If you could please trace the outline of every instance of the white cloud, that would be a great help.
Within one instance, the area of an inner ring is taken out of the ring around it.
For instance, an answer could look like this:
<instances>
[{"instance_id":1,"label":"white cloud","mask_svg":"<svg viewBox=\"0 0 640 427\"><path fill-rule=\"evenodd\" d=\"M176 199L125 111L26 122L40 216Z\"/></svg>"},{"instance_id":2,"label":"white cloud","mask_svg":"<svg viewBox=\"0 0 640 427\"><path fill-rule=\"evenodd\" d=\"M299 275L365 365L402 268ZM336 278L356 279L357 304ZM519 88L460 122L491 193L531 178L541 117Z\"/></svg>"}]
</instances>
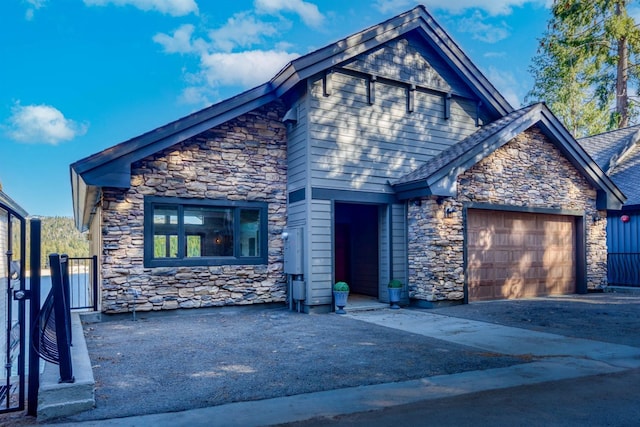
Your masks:
<instances>
[{"instance_id":1,"label":"white cloud","mask_svg":"<svg viewBox=\"0 0 640 427\"><path fill-rule=\"evenodd\" d=\"M191 39L195 28L192 24L184 24L174 31L172 35L168 35L163 33L158 33L153 37L153 41L163 46L165 53L188 53L193 52L196 48Z\"/></svg>"},{"instance_id":2,"label":"white cloud","mask_svg":"<svg viewBox=\"0 0 640 427\"><path fill-rule=\"evenodd\" d=\"M499 52L486 52L483 56L483 57L488 58L501 58L506 57L507 53L505 51L501 51Z\"/></svg>"},{"instance_id":3,"label":"white cloud","mask_svg":"<svg viewBox=\"0 0 640 427\"><path fill-rule=\"evenodd\" d=\"M61 111L49 105L31 105L23 106L18 103L12 109L12 115L8 120L8 124L5 128L8 136L16 141L34 143L46 143L54 145L62 141L66 141L85 134L89 125L83 124L79 124L69 119L65 118Z\"/></svg>"},{"instance_id":4,"label":"white cloud","mask_svg":"<svg viewBox=\"0 0 640 427\"><path fill-rule=\"evenodd\" d=\"M428 10L442 10L454 14L458 14L470 9L478 9L486 12L493 16L500 15L509 15L514 7L520 7L526 4L536 4L546 7L550 7L552 0L423 0L421 3L425 5ZM375 7L382 13L396 12L400 10L404 10L412 7L415 3L410 0L376 0Z\"/></svg>"},{"instance_id":5,"label":"white cloud","mask_svg":"<svg viewBox=\"0 0 640 427\"><path fill-rule=\"evenodd\" d=\"M278 50L289 50L293 48L294 46L294 44L290 42L286 41L282 40L284 41L277 42L275 45L275 49Z\"/></svg>"},{"instance_id":6,"label":"white cloud","mask_svg":"<svg viewBox=\"0 0 640 427\"><path fill-rule=\"evenodd\" d=\"M287 21L282 19L272 22L262 21L250 12L241 12L228 19L222 27L208 30L205 37L197 37L197 28L192 25L182 25L170 34L158 33L152 39L162 46L165 53L190 54L199 60L197 70L186 72L184 76L187 86L180 98L182 103L207 105L219 95L218 90L223 86L234 86L247 89L269 81L286 64L300 55L291 51L292 45L285 43L277 43L275 47L267 49L257 49L267 38L279 35L282 29L291 24Z\"/></svg>"},{"instance_id":7,"label":"white cloud","mask_svg":"<svg viewBox=\"0 0 640 427\"><path fill-rule=\"evenodd\" d=\"M302 0L254 0L254 10L236 13L225 22L221 27L204 30L188 24L181 26L171 33L157 33L152 40L161 45L165 53L177 53L191 55L199 59L198 70L186 72L184 77L188 86L183 91L179 101L186 103L207 104L219 95L219 89L223 86L234 86L246 89L267 82L289 62L300 55L292 52L293 45L287 42L276 43L265 49L258 48L270 39L279 36L293 24L280 14L289 13L297 15L308 27L322 27L325 17L315 4ZM83 0L94 2L131 2L135 0ZM276 18L266 19L266 14Z\"/></svg>"},{"instance_id":8,"label":"white cloud","mask_svg":"<svg viewBox=\"0 0 640 427\"><path fill-rule=\"evenodd\" d=\"M394 13L398 12L402 10L406 10L410 8L416 4L411 0L376 0L374 5L382 14L386 15L390 13Z\"/></svg>"},{"instance_id":9,"label":"white cloud","mask_svg":"<svg viewBox=\"0 0 640 427\"><path fill-rule=\"evenodd\" d=\"M26 0L26 2L29 6L26 12L25 13L25 19L29 21L33 20L35 11L43 7L44 7L48 0Z\"/></svg>"},{"instance_id":10,"label":"white cloud","mask_svg":"<svg viewBox=\"0 0 640 427\"><path fill-rule=\"evenodd\" d=\"M255 17L247 12L240 12L231 17L223 27L209 31L209 36L214 46L226 52L230 52L234 47L247 47L259 42L266 36L271 36L277 34L278 30L274 24L257 20Z\"/></svg>"},{"instance_id":11,"label":"white cloud","mask_svg":"<svg viewBox=\"0 0 640 427\"><path fill-rule=\"evenodd\" d=\"M251 88L267 82L288 63L298 57L298 54L274 50L252 50L236 53L220 52L202 53L200 69L197 73L186 74L185 79L189 86L182 91L179 101L188 104L207 106L220 99L218 89L223 86L236 86L244 88Z\"/></svg>"},{"instance_id":12,"label":"white cloud","mask_svg":"<svg viewBox=\"0 0 640 427\"><path fill-rule=\"evenodd\" d=\"M316 28L320 28L323 24L325 18L316 5L302 0L255 0L254 4L258 12L271 13L269 14L277 13L284 11L292 12L298 15L306 25Z\"/></svg>"},{"instance_id":13,"label":"white cloud","mask_svg":"<svg viewBox=\"0 0 640 427\"><path fill-rule=\"evenodd\" d=\"M155 42L163 46L165 53L200 53L208 51L219 51L230 52L237 47L246 48L264 41L265 37L277 35L279 31L275 24L257 20L254 16L247 12L241 12L228 19L225 25L217 29L208 30L209 43L201 38L193 38L195 27L190 24L185 24L176 29L171 35L163 33L158 33L152 38Z\"/></svg>"},{"instance_id":14,"label":"white cloud","mask_svg":"<svg viewBox=\"0 0 640 427\"><path fill-rule=\"evenodd\" d=\"M480 11L476 10L471 17L461 19L457 21L458 31L462 32L471 33L473 39L482 41L488 43L495 43L510 36L510 29L506 23L502 21L497 25L488 24L484 22L484 17Z\"/></svg>"},{"instance_id":15,"label":"white cloud","mask_svg":"<svg viewBox=\"0 0 640 427\"><path fill-rule=\"evenodd\" d=\"M269 50L252 50L235 53L225 53L221 52L206 54L201 57L202 67L202 75L210 86L229 85L238 85L244 87L252 87L266 82L288 63L300 55L299 54Z\"/></svg>"},{"instance_id":16,"label":"white cloud","mask_svg":"<svg viewBox=\"0 0 640 427\"><path fill-rule=\"evenodd\" d=\"M218 93L215 89L202 86L192 86L184 89L181 94L179 98L179 102L190 105L194 105L207 106L212 104L214 100L218 98Z\"/></svg>"},{"instance_id":17,"label":"white cloud","mask_svg":"<svg viewBox=\"0 0 640 427\"><path fill-rule=\"evenodd\" d=\"M84 0L85 5L90 6L104 6L109 4L113 4L117 6L123 6L130 5L144 11L148 11L152 10L167 14L174 16L184 16L193 13L198 15L198 7L195 0Z\"/></svg>"}]
</instances>

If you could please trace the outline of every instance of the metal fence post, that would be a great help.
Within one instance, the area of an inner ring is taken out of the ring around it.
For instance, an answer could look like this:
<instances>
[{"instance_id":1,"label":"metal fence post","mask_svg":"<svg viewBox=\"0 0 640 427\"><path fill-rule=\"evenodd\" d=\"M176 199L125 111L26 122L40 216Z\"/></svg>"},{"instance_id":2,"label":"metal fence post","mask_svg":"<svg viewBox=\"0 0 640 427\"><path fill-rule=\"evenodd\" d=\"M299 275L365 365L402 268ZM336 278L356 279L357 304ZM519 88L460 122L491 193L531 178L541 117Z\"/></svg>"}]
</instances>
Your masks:
<instances>
[{"instance_id":1,"label":"metal fence post","mask_svg":"<svg viewBox=\"0 0 640 427\"><path fill-rule=\"evenodd\" d=\"M65 317L65 323L67 331L69 343L70 347L72 344L71 321L71 306L70 283L69 275L70 259L65 253L60 256L60 261L62 277L62 288L64 297Z\"/></svg>"},{"instance_id":2,"label":"metal fence post","mask_svg":"<svg viewBox=\"0 0 640 427\"><path fill-rule=\"evenodd\" d=\"M92 258L92 280L93 302L93 311L98 311L98 264L97 259L99 258L95 254Z\"/></svg>"},{"instance_id":3,"label":"metal fence post","mask_svg":"<svg viewBox=\"0 0 640 427\"><path fill-rule=\"evenodd\" d=\"M41 299L40 295L41 289L41 220L35 218L30 220L30 285L29 289L30 293L30 312L29 331L37 330L40 310ZM37 415L39 380L39 363L40 339L33 339L34 335L31 331L29 335L31 341L31 345L28 352L29 358L28 393L27 399L28 403L27 414L33 416Z\"/></svg>"},{"instance_id":4,"label":"metal fence post","mask_svg":"<svg viewBox=\"0 0 640 427\"><path fill-rule=\"evenodd\" d=\"M56 254L50 254L49 256L52 278L52 287L55 318L60 320L55 323L57 345L59 357L60 383L71 383L75 381L72 370L71 350L70 352L71 341L69 334L70 324L66 325L70 318L70 310L66 304L67 298L65 297L63 263L62 258L67 256ZM68 285L68 275L67 277L67 287Z\"/></svg>"}]
</instances>

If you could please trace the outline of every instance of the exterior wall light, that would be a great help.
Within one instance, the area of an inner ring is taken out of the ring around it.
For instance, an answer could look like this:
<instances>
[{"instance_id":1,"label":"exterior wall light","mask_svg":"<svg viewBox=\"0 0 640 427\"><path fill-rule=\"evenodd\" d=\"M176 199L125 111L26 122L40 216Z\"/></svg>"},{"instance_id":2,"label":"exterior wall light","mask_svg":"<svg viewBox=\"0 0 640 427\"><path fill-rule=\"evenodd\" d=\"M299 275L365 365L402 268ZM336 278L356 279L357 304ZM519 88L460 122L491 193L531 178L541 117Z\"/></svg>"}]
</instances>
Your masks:
<instances>
[{"instance_id":1,"label":"exterior wall light","mask_svg":"<svg viewBox=\"0 0 640 427\"><path fill-rule=\"evenodd\" d=\"M626 223L630 221L630 217L627 215L622 215L621 218L620 218L623 223Z\"/></svg>"}]
</instances>

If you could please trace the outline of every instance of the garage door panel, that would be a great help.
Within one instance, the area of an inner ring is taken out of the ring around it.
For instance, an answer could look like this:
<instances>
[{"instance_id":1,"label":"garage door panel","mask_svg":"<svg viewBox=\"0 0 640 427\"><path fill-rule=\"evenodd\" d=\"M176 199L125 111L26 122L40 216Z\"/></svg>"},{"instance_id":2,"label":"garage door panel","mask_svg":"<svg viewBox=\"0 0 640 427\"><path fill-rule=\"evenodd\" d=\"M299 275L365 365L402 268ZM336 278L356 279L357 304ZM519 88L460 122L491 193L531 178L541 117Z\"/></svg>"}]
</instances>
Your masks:
<instances>
[{"instance_id":1,"label":"garage door panel","mask_svg":"<svg viewBox=\"0 0 640 427\"><path fill-rule=\"evenodd\" d=\"M496 255L495 251L482 251L477 254L478 261L483 264L487 264L487 265L495 262L496 260Z\"/></svg>"},{"instance_id":2,"label":"garage door panel","mask_svg":"<svg viewBox=\"0 0 640 427\"><path fill-rule=\"evenodd\" d=\"M494 286L478 286L475 290L475 295L478 300L496 299L493 293L493 292L495 288Z\"/></svg>"},{"instance_id":3,"label":"garage door panel","mask_svg":"<svg viewBox=\"0 0 640 427\"><path fill-rule=\"evenodd\" d=\"M518 298L552 294L563 294L575 292L575 242L574 219L567 216L480 210L469 209L467 217L468 288L470 300Z\"/></svg>"},{"instance_id":4,"label":"garage door panel","mask_svg":"<svg viewBox=\"0 0 640 427\"><path fill-rule=\"evenodd\" d=\"M496 286L494 292L495 298L502 299L508 299L521 298L525 296L525 283L522 277L520 277L516 274L511 274L501 286Z\"/></svg>"}]
</instances>

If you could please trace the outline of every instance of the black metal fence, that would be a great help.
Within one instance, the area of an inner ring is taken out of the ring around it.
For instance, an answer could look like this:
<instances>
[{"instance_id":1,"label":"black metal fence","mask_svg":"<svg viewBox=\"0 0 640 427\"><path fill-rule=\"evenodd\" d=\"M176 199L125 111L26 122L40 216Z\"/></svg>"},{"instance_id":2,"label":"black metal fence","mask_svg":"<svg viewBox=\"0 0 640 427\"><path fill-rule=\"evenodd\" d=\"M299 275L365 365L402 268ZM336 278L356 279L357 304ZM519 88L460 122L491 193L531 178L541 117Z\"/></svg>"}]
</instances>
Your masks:
<instances>
[{"instance_id":1,"label":"black metal fence","mask_svg":"<svg viewBox=\"0 0 640 427\"><path fill-rule=\"evenodd\" d=\"M640 253L608 253L608 285L620 286L640 287Z\"/></svg>"},{"instance_id":2,"label":"black metal fence","mask_svg":"<svg viewBox=\"0 0 640 427\"><path fill-rule=\"evenodd\" d=\"M97 256L91 257L68 257L68 266L70 292L69 299L70 297L69 307L73 310L81 310L90 309L94 311L98 310L97 267Z\"/></svg>"},{"instance_id":3,"label":"black metal fence","mask_svg":"<svg viewBox=\"0 0 640 427\"><path fill-rule=\"evenodd\" d=\"M71 354L71 345L72 341L71 330L70 286L69 277L69 259L66 255L52 254L49 257L52 284L51 289L41 309L34 328L32 338L33 347L43 359L59 365L60 377L59 382L74 382Z\"/></svg>"},{"instance_id":4,"label":"black metal fence","mask_svg":"<svg viewBox=\"0 0 640 427\"><path fill-rule=\"evenodd\" d=\"M0 361L0 413L23 410L25 406L25 377L26 359L25 355L26 343L26 303L29 293L26 268L27 244L26 234L27 228L27 214L0 190ZM29 385L34 384L37 373L32 375L29 371Z\"/></svg>"}]
</instances>

